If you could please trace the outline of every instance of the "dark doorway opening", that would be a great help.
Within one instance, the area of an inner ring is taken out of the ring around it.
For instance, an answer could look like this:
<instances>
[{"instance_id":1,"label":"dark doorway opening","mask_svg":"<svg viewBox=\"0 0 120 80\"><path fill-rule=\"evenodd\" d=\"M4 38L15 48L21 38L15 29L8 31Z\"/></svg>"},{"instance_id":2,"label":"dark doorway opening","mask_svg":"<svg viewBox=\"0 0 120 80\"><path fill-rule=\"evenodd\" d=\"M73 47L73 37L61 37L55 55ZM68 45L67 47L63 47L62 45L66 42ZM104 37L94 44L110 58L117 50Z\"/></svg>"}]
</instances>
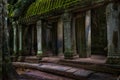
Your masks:
<instances>
[{"instance_id":1,"label":"dark doorway opening","mask_svg":"<svg viewBox=\"0 0 120 80\"><path fill-rule=\"evenodd\" d=\"M43 42L42 46L43 44L43 49L45 56L56 56L57 54L57 22L48 22L50 23L45 23L43 28L42 35L43 33L43 38L42 41L43 39L42 43Z\"/></svg>"},{"instance_id":2,"label":"dark doorway opening","mask_svg":"<svg viewBox=\"0 0 120 80\"><path fill-rule=\"evenodd\" d=\"M96 9L92 9L91 13L92 11L91 15L92 13L92 17L91 32L91 39L92 43L91 41L91 47L92 55L100 55L107 56L107 31L106 16L106 12L105 11L106 7L104 6Z\"/></svg>"},{"instance_id":3,"label":"dark doorway opening","mask_svg":"<svg viewBox=\"0 0 120 80\"><path fill-rule=\"evenodd\" d=\"M86 15L83 14L79 15L79 16L75 18L75 22L76 34L76 46L77 52L79 55L79 57L85 57L86 51L86 45L85 32L85 16Z\"/></svg>"}]
</instances>

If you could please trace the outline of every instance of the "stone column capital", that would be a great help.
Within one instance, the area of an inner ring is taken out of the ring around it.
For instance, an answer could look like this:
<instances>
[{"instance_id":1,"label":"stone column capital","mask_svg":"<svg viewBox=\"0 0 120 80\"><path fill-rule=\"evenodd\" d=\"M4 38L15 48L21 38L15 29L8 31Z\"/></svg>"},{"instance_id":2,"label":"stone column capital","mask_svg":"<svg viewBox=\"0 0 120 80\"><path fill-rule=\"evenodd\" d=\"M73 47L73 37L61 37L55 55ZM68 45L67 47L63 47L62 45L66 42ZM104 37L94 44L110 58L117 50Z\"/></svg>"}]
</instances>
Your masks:
<instances>
[{"instance_id":1,"label":"stone column capital","mask_svg":"<svg viewBox=\"0 0 120 80\"><path fill-rule=\"evenodd\" d=\"M14 20L12 23L14 26L16 24Z\"/></svg>"},{"instance_id":2,"label":"stone column capital","mask_svg":"<svg viewBox=\"0 0 120 80\"><path fill-rule=\"evenodd\" d=\"M42 22L42 20L38 20L37 22L37 26L41 26Z\"/></svg>"},{"instance_id":3,"label":"stone column capital","mask_svg":"<svg viewBox=\"0 0 120 80\"><path fill-rule=\"evenodd\" d=\"M70 22L72 19L72 15L70 13L66 12L62 15L62 17L63 21Z\"/></svg>"}]
</instances>

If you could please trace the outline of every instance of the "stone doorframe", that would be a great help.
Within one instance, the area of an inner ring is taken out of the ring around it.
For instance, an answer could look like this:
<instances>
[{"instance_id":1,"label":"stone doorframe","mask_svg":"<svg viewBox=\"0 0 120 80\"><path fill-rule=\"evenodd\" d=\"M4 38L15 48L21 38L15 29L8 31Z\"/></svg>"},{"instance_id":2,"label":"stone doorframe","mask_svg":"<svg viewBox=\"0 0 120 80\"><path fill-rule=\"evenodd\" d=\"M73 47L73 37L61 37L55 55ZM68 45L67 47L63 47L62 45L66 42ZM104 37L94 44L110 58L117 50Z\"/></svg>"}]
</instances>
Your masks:
<instances>
[{"instance_id":1,"label":"stone doorframe","mask_svg":"<svg viewBox=\"0 0 120 80\"><path fill-rule=\"evenodd\" d=\"M83 56L88 57L92 56L91 55L91 10L89 10L84 13L86 13L85 16L85 41L86 39L85 44L85 53L87 53ZM74 47L73 46L75 55L77 54L77 50L76 39L76 35L75 24L75 20L80 17L81 17L81 15L77 15L79 16L73 17L73 25L72 29L73 27L72 31L73 35L72 34L73 40L73 45Z\"/></svg>"}]
</instances>

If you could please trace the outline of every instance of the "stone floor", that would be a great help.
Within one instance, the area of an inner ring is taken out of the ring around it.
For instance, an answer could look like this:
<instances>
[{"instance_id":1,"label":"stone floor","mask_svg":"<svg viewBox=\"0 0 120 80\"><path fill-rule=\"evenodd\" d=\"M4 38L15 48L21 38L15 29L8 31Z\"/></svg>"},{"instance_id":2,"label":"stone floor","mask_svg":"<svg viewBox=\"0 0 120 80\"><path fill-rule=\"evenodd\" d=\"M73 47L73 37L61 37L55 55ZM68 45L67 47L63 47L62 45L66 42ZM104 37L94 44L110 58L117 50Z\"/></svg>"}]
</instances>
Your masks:
<instances>
[{"instance_id":1,"label":"stone floor","mask_svg":"<svg viewBox=\"0 0 120 80\"><path fill-rule=\"evenodd\" d=\"M22 72L21 74L21 70L17 70L18 74L22 76L24 79L33 80L75 80L73 79L67 78L65 77L52 74L44 72L43 72L36 70L28 69L30 70L27 69L23 71Z\"/></svg>"},{"instance_id":2,"label":"stone floor","mask_svg":"<svg viewBox=\"0 0 120 80\"><path fill-rule=\"evenodd\" d=\"M87 70L80 68L76 68L68 66L61 65L52 63L43 63L39 64L41 63L37 64L29 63L18 62L14 62L13 64L15 67L19 67L35 69L41 71L54 74L56 75L60 75L71 78L71 79L78 80L117 80L118 75L114 75L105 73L97 72L89 70ZM65 80L63 79L62 79L60 80ZM39 73L38 75L40 75Z\"/></svg>"},{"instance_id":3,"label":"stone floor","mask_svg":"<svg viewBox=\"0 0 120 80\"><path fill-rule=\"evenodd\" d=\"M75 56L75 58L71 60L70 59L64 59L64 57L63 56L46 57L42 58L42 60L39 63L38 60L36 56L29 56L29 57L26 57L25 62L15 62L15 63L13 63L15 67L16 66L16 67L20 67L20 66L24 68L33 69L40 71L40 73L43 73L41 71L46 72L51 74L51 73L54 74L55 77L57 75L57 76L60 75L61 76L61 78L59 76L60 80L69 80L69 79L63 79L62 77L64 76L66 78L66 77L72 79L72 80L120 80L116 78L119 76L118 74L117 75L112 75L117 72L117 73L120 73L119 71L120 71L120 70L116 69L115 70L111 70L112 68L111 67L108 68L108 65L106 66L106 57L105 56L100 56L100 55L92 55L90 58L79 58L78 56ZM38 75L37 76L41 77L41 79L40 80L47 80L47 79L42 79L43 76L41 76L41 74ZM25 73L26 75L30 75L31 74ZM111 74L111 71L115 71L115 72L112 72L113 74ZM54 77L53 77L53 79L51 79L51 80L56 80L56 79L54 79ZM98 68L104 69L103 70L100 70ZM36 73L36 72L33 71L31 72L32 74L33 72ZM106 71L108 72L106 73ZM57 80L59 80L58 78ZM66 63L67 63L67 66ZM61 63L63 63L61 64ZM73 64L71 65L71 64ZM77 65L79 65L77 66ZM85 68L85 67L87 67ZM97 70L99 70L97 71ZM46 77L44 76L44 77ZM50 80L48 79L48 80ZM97 70L96 69L97 69ZM105 70L105 71L104 70ZM110 73L109 73L110 72ZM49 75L49 74L48 74ZM39 79L38 79L39 80Z\"/></svg>"}]
</instances>

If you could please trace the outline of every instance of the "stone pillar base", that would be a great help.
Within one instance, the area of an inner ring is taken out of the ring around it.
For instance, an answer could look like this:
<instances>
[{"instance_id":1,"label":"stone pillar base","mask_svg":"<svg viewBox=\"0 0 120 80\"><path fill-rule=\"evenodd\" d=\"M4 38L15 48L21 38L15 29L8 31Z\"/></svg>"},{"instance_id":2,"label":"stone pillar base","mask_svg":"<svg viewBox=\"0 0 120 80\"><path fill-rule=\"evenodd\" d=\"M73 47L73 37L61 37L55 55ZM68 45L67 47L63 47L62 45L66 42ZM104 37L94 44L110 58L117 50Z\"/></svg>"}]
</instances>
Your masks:
<instances>
[{"instance_id":1,"label":"stone pillar base","mask_svg":"<svg viewBox=\"0 0 120 80\"><path fill-rule=\"evenodd\" d=\"M73 59L73 55L74 57L73 52L65 52L64 54L64 58L67 59Z\"/></svg>"},{"instance_id":2,"label":"stone pillar base","mask_svg":"<svg viewBox=\"0 0 120 80\"><path fill-rule=\"evenodd\" d=\"M39 60L42 60L43 54L43 52L42 51L38 51L37 55L36 55Z\"/></svg>"},{"instance_id":3,"label":"stone pillar base","mask_svg":"<svg viewBox=\"0 0 120 80\"><path fill-rule=\"evenodd\" d=\"M83 54L79 54L79 58L87 58L91 56L87 55L87 53L80 52Z\"/></svg>"},{"instance_id":4,"label":"stone pillar base","mask_svg":"<svg viewBox=\"0 0 120 80\"><path fill-rule=\"evenodd\" d=\"M16 62L17 61L17 57L16 56L12 56L10 57L12 62Z\"/></svg>"},{"instance_id":5,"label":"stone pillar base","mask_svg":"<svg viewBox=\"0 0 120 80\"><path fill-rule=\"evenodd\" d=\"M61 56L60 57L65 55L63 54L65 53L61 52L57 54L59 55L57 56Z\"/></svg>"},{"instance_id":6,"label":"stone pillar base","mask_svg":"<svg viewBox=\"0 0 120 80\"><path fill-rule=\"evenodd\" d=\"M18 59L19 62L24 62L25 60L25 56L19 56Z\"/></svg>"},{"instance_id":7,"label":"stone pillar base","mask_svg":"<svg viewBox=\"0 0 120 80\"><path fill-rule=\"evenodd\" d=\"M120 57L108 57L106 63L111 64L120 65Z\"/></svg>"}]
</instances>

